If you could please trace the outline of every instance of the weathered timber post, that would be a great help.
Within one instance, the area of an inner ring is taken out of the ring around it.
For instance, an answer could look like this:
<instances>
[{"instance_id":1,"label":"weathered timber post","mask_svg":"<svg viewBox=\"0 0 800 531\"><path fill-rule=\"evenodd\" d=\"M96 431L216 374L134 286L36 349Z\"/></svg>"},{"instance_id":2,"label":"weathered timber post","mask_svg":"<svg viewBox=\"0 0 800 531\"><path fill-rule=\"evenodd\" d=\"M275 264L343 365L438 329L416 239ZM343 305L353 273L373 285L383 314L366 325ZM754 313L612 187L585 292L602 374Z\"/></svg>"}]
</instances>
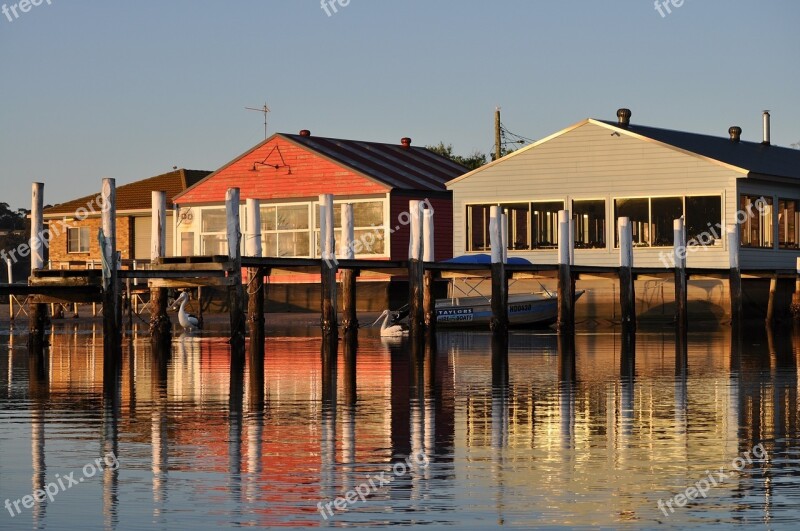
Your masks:
<instances>
[{"instance_id":1,"label":"weathered timber post","mask_svg":"<svg viewBox=\"0 0 800 531\"><path fill-rule=\"evenodd\" d=\"M628 217L621 217L618 221L618 227L620 247L620 268L619 272L620 292L620 301L623 331L633 332L636 328L636 318L635 295L634 280L632 271L633 263L633 253L632 226Z\"/></svg>"},{"instance_id":2,"label":"weathered timber post","mask_svg":"<svg viewBox=\"0 0 800 531\"><path fill-rule=\"evenodd\" d=\"M686 241L686 232L683 218L674 219L673 227L674 237L674 280L675 312L676 332L680 335L685 335L688 330L688 291L686 267L686 258L687 254Z\"/></svg>"},{"instance_id":3,"label":"weathered timber post","mask_svg":"<svg viewBox=\"0 0 800 531\"><path fill-rule=\"evenodd\" d=\"M792 297L791 312L793 316L796 321L800 318L800 256L796 260L796 275L795 290ZM11 277L9 274L9 280Z\"/></svg>"},{"instance_id":4,"label":"weathered timber post","mask_svg":"<svg viewBox=\"0 0 800 531\"><path fill-rule=\"evenodd\" d=\"M423 308L425 328L430 337L436 334L436 318L434 284L437 277L435 271L429 270L425 267L423 275ZM434 226L433 221L434 211L431 207L423 211L423 263L430 262L435 262Z\"/></svg>"},{"instance_id":5,"label":"weathered timber post","mask_svg":"<svg viewBox=\"0 0 800 531\"><path fill-rule=\"evenodd\" d=\"M109 376L114 376L116 372L116 366L119 361L117 354L121 352L121 309L119 297L118 272L118 260L116 246L116 195L115 178L103 178L101 191L102 205L101 211L102 219L103 298L104 358L104 377L107 381Z\"/></svg>"},{"instance_id":6,"label":"weathered timber post","mask_svg":"<svg viewBox=\"0 0 800 531\"><path fill-rule=\"evenodd\" d=\"M490 212L490 220L489 227L491 254L491 299L492 317L490 323L490 327L493 333L498 336L507 336L509 323L508 310L508 281L505 267L502 235L502 208L497 206L492 206Z\"/></svg>"},{"instance_id":7,"label":"weathered timber post","mask_svg":"<svg viewBox=\"0 0 800 531\"><path fill-rule=\"evenodd\" d=\"M246 331L244 301L244 291L242 282L240 213L240 188L229 188L226 193L226 210L228 257L231 264L231 268L229 280L231 283L228 287L230 317L232 356L243 357Z\"/></svg>"},{"instance_id":8,"label":"weathered timber post","mask_svg":"<svg viewBox=\"0 0 800 531\"><path fill-rule=\"evenodd\" d=\"M777 288L777 275L772 275L770 278L769 292L767 312L766 317L766 322L771 325L774 321L775 307L775 299Z\"/></svg>"},{"instance_id":9,"label":"weathered timber post","mask_svg":"<svg viewBox=\"0 0 800 531\"><path fill-rule=\"evenodd\" d=\"M6 258L5 260L6 262L8 277L8 283L13 285L13 265L10 259ZM15 319L14 310L14 299L13 295L9 295L9 318L12 323Z\"/></svg>"},{"instance_id":10,"label":"weathered timber post","mask_svg":"<svg viewBox=\"0 0 800 531\"><path fill-rule=\"evenodd\" d=\"M171 342L171 321L167 313L168 297L166 288L153 287L150 291L150 336L153 344L165 344ZM152 265L156 265L166 252L166 209L167 199L165 191L153 191L151 198L151 241L150 252ZM165 349L155 349L154 352L160 352Z\"/></svg>"},{"instance_id":11,"label":"weathered timber post","mask_svg":"<svg viewBox=\"0 0 800 531\"><path fill-rule=\"evenodd\" d=\"M337 284L336 279L338 264L335 253L333 194L321 194L319 198L320 206L320 234L321 268L321 327L324 336L338 336L337 304Z\"/></svg>"},{"instance_id":12,"label":"weathered timber post","mask_svg":"<svg viewBox=\"0 0 800 531\"><path fill-rule=\"evenodd\" d=\"M738 224L732 224L727 226L727 238L729 257L729 265L730 269L729 276L729 292L731 307L731 321L732 325L737 327L741 324L743 315L741 273L739 263L739 229Z\"/></svg>"},{"instance_id":13,"label":"weathered timber post","mask_svg":"<svg viewBox=\"0 0 800 531\"><path fill-rule=\"evenodd\" d=\"M419 337L424 331L423 287L424 279L422 224L422 212L421 201L412 199L409 203L410 225L409 252L408 280L409 284L409 322L411 335Z\"/></svg>"},{"instance_id":14,"label":"weathered timber post","mask_svg":"<svg viewBox=\"0 0 800 531\"><path fill-rule=\"evenodd\" d=\"M43 230L43 199L44 183L33 183L32 188L31 231L30 241L31 271L31 278L28 283L33 282L33 277L36 271L44 267L42 234ZM29 343L32 353L40 351L44 344L44 334L47 318L47 304L35 303L30 307L29 326Z\"/></svg>"},{"instance_id":15,"label":"weathered timber post","mask_svg":"<svg viewBox=\"0 0 800 531\"><path fill-rule=\"evenodd\" d=\"M559 333L570 333L574 330L573 313L574 296L572 292L572 281L570 257L570 212L565 210L560 210L558 214L559 225L558 228L558 254L559 258L558 267L558 294L557 305L558 311L557 322L557 326Z\"/></svg>"},{"instance_id":16,"label":"weathered timber post","mask_svg":"<svg viewBox=\"0 0 800 531\"><path fill-rule=\"evenodd\" d=\"M357 295L357 278L360 272L350 268L341 270L343 321L343 330L345 334L357 331L359 326L356 307ZM355 258L354 239L354 218L353 203L342 204L341 211L342 239L339 254L341 258L351 260Z\"/></svg>"},{"instance_id":17,"label":"weathered timber post","mask_svg":"<svg viewBox=\"0 0 800 531\"><path fill-rule=\"evenodd\" d=\"M263 358L264 348L265 323L264 318L264 270L259 267L250 267L248 271L248 284L247 288L248 308L248 323L250 339L251 359ZM262 246L260 200L249 197L246 201L247 219L247 235L245 243L245 252L248 257L262 257L263 251Z\"/></svg>"}]
</instances>

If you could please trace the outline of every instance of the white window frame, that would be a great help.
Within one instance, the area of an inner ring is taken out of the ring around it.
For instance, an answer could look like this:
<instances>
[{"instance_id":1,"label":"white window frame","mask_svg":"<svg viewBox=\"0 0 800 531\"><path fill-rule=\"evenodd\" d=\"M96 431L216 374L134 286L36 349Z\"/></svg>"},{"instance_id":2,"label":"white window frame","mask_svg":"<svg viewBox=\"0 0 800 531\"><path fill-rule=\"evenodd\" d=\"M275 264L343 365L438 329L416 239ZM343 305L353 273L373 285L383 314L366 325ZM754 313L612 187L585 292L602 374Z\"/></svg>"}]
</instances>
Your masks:
<instances>
[{"instance_id":1,"label":"white window frame","mask_svg":"<svg viewBox=\"0 0 800 531\"><path fill-rule=\"evenodd\" d=\"M67 230L67 254L86 254L90 253L90 234L89 227L69 227ZM78 231L78 250L70 250L70 244L71 240L70 233L73 231ZM86 235L85 242L86 246L84 251L82 246L84 233Z\"/></svg>"},{"instance_id":2,"label":"white window frame","mask_svg":"<svg viewBox=\"0 0 800 531\"><path fill-rule=\"evenodd\" d=\"M341 199L337 200L334 196L334 205L338 205L352 203L373 203L381 202L383 205L383 224L380 226L354 226L354 232L361 230L366 230L383 231L384 248L384 252L379 254L371 253L358 253L355 255L356 259L365 259L386 258L390 257L391 248L389 224L390 206L389 199L385 196L373 197L353 199ZM317 218L319 214L319 201L312 201L312 230L311 251L315 258L319 258L316 251L317 234L320 232L317 228ZM335 233L341 231L341 229L335 229ZM336 239L337 242L341 240Z\"/></svg>"}]
</instances>

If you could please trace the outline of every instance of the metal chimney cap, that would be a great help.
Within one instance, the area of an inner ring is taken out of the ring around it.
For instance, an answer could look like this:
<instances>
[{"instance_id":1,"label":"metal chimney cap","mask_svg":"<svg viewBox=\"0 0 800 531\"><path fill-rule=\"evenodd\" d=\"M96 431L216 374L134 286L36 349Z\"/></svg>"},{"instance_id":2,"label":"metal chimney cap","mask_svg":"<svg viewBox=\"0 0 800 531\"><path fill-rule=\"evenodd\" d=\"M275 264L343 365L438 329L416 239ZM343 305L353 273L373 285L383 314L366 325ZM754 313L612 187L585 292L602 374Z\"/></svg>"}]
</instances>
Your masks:
<instances>
[{"instance_id":1,"label":"metal chimney cap","mask_svg":"<svg viewBox=\"0 0 800 531\"><path fill-rule=\"evenodd\" d=\"M632 115L631 110L626 108L621 108L617 110L618 124L623 127L627 127L630 123L630 119Z\"/></svg>"},{"instance_id":2,"label":"metal chimney cap","mask_svg":"<svg viewBox=\"0 0 800 531\"><path fill-rule=\"evenodd\" d=\"M741 138L742 130L742 128L738 126L733 126L729 128L728 132L730 136L730 140L734 142L740 142Z\"/></svg>"},{"instance_id":3,"label":"metal chimney cap","mask_svg":"<svg viewBox=\"0 0 800 531\"><path fill-rule=\"evenodd\" d=\"M412 139L408 137L403 137L401 140L401 145L405 148L409 148L411 147Z\"/></svg>"},{"instance_id":4,"label":"metal chimney cap","mask_svg":"<svg viewBox=\"0 0 800 531\"><path fill-rule=\"evenodd\" d=\"M304 129L300 131L299 134L302 137L310 137L311 135L311 134L310 130Z\"/></svg>"}]
</instances>

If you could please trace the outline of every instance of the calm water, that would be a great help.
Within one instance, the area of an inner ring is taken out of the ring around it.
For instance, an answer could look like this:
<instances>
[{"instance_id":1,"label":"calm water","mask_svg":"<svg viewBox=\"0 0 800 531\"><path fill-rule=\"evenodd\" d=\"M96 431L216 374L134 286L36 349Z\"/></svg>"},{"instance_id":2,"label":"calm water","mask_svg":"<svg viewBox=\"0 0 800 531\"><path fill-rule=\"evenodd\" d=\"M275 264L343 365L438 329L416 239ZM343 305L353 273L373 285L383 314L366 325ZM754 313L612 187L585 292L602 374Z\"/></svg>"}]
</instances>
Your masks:
<instances>
[{"instance_id":1,"label":"calm water","mask_svg":"<svg viewBox=\"0 0 800 531\"><path fill-rule=\"evenodd\" d=\"M800 512L797 337L788 332L747 331L740 345L726 328L691 334L684 355L670 332L637 334L634 345L626 345L613 333L578 334L573 350L550 335L513 332L506 351L483 333L440 332L436 346L412 348L406 340L383 341L371 330L362 330L357 347L340 343L337 357L323 358L320 338L270 331L262 374L257 362L231 366L229 347L224 336L177 337L169 359L154 357L143 329L125 340L118 387L104 386L101 327L56 326L44 361L29 357L24 334L0 334L0 504L0 529L214 529L222 527L356 527L410 525L464 529L603 526L607 528L749 524L762 528L792 527ZM680 508L672 498L703 479L708 494ZM50 484L52 499L23 498ZM658 500L673 502L674 513L660 511ZM728 476L711 486L709 475L717 471ZM733 461L762 443L749 460Z\"/></svg>"}]
</instances>

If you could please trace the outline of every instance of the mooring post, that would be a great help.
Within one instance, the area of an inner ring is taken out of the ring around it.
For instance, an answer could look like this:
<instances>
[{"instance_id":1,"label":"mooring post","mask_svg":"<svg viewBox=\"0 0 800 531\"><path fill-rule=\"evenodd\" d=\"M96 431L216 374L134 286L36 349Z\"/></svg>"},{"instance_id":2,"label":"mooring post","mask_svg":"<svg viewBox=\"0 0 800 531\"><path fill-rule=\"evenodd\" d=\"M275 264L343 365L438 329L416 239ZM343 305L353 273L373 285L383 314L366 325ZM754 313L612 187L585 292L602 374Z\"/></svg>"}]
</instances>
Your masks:
<instances>
[{"instance_id":1,"label":"mooring post","mask_svg":"<svg viewBox=\"0 0 800 531\"><path fill-rule=\"evenodd\" d=\"M226 209L228 258L231 263L230 280L232 284L228 286L230 318L232 354L243 358L246 332L245 320L244 293L242 282L241 243L240 202L240 189L234 187L228 189L226 193Z\"/></svg>"},{"instance_id":2,"label":"mooring post","mask_svg":"<svg viewBox=\"0 0 800 531\"><path fill-rule=\"evenodd\" d=\"M741 325L743 309L742 300L742 294L741 273L739 263L739 228L738 224L732 224L727 226L727 238L729 257L729 265L730 269L729 276L729 292L731 307L731 321L732 325L737 327Z\"/></svg>"},{"instance_id":3,"label":"mooring post","mask_svg":"<svg viewBox=\"0 0 800 531\"><path fill-rule=\"evenodd\" d=\"M32 188L31 231L30 239L31 273L31 283L36 271L44 267L42 234L43 228L43 183L33 183ZM40 350L44 343L44 334L47 318L47 305L41 303L31 304L29 320L29 341L32 353Z\"/></svg>"},{"instance_id":4,"label":"mooring post","mask_svg":"<svg viewBox=\"0 0 800 531\"><path fill-rule=\"evenodd\" d=\"M13 285L13 266L11 260L8 258L5 259L6 263L8 276L8 283ZM14 299L13 295L9 295L9 319L13 322L15 318L14 313L14 305L13 303Z\"/></svg>"},{"instance_id":5,"label":"mooring post","mask_svg":"<svg viewBox=\"0 0 800 531\"><path fill-rule=\"evenodd\" d=\"M503 336L507 334L509 325L508 308L508 281L505 267L502 235L502 208L497 206L492 206L490 210L490 218L489 229L491 253L491 299L492 317L490 323L490 328L495 335Z\"/></svg>"},{"instance_id":6,"label":"mooring post","mask_svg":"<svg viewBox=\"0 0 800 531\"><path fill-rule=\"evenodd\" d=\"M795 320L800 320L800 256L796 260L796 275L795 289L792 297L791 312Z\"/></svg>"},{"instance_id":7,"label":"mooring post","mask_svg":"<svg viewBox=\"0 0 800 531\"><path fill-rule=\"evenodd\" d=\"M683 218L674 219L673 226L674 240L673 244L674 248L674 278L675 314L676 330L679 335L687 334L688 328L688 288L686 266L686 259L687 255L685 226Z\"/></svg>"},{"instance_id":8,"label":"mooring post","mask_svg":"<svg viewBox=\"0 0 800 531\"><path fill-rule=\"evenodd\" d=\"M357 295L357 279L359 272L351 268L341 270L343 322L343 330L345 334L356 332L359 326L356 307ZM354 208L352 203L346 203L341 206L342 241L339 254L341 258L351 260L355 258L354 239Z\"/></svg>"},{"instance_id":9,"label":"mooring post","mask_svg":"<svg viewBox=\"0 0 800 531\"><path fill-rule=\"evenodd\" d=\"M436 335L436 318L434 284L437 277L436 272L423 267L424 268L423 279L423 309L426 333L430 336ZM434 211L431 207L423 211L423 263L435 262L434 222L433 221Z\"/></svg>"},{"instance_id":10,"label":"mooring post","mask_svg":"<svg viewBox=\"0 0 800 531\"><path fill-rule=\"evenodd\" d=\"M772 324L774 322L775 312L775 299L777 288L777 275L772 275L770 278L769 293L766 320L767 324Z\"/></svg>"},{"instance_id":11,"label":"mooring post","mask_svg":"<svg viewBox=\"0 0 800 531\"><path fill-rule=\"evenodd\" d=\"M152 265L156 265L165 255L166 249L166 209L167 199L165 191L153 191L151 195L151 245L150 252ZM150 291L150 328L151 342L162 345L171 342L171 321L167 313L168 297L166 288L153 287ZM163 352L165 349L154 349L154 352Z\"/></svg>"},{"instance_id":12,"label":"mooring post","mask_svg":"<svg viewBox=\"0 0 800 531\"><path fill-rule=\"evenodd\" d=\"M321 281L321 326L323 335L328 336L338 335L337 302L337 285L336 278L338 267L335 251L333 194L323 194L319 196L320 220Z\"/></svg>"},{"instance_id":13,"label":"mooring post","mask_svg":"<svg viewBox=\"0 0 800 531\"><path fill-rule=\"evenodd\" d=\"M618 228L620 247L620 269L619 273L620 291L620 301L623 331L633 332L636 328L636 315L634 282L632 270L633 264L633 249L632 226L628 217L620 217L618 221Z\"/></svg>"},{"instance_id":14,"label":"mooring post","mask_svg":"<svg viewBox=\"0 0 800 531\"><path fill-rule=\"evenodd\" d=\"M558 311L557 322L557 328L560 333L570 333L574 330L573 315L572 307L574 303L574 296L572 293L572 282L570 258L570 212L565 210L559 210L558 215L559 224L558 229L558 292L557 307Z\"/></svg>"},{"instance_id":15,"label":"mooring post","mask_svg":"<svg viewBox=\"0 0 800 531\"><path fill-rule=\"evenodd\" d=\"M422 226L423 222L421 201L412 199L409 203L410 225L409 252L409 320L411 336L419 337L424 331L424 300L423 293L424 275Z\"/></svg>"},{"instance_id":16,"label":"mooring post","mask_svg":"<svg viewBox=\"0 0 800 531\"><path fill-rule=\"evenodd\" d=\"M118 263L116 245L116 195L115 178L104 178L102 182L101 194L102 202L102 225L103 289L104 364L104 372L108 375L114 376L117 360L117 354L121 348L121 307L119 297L118 272Z\"/></svg>"},{"instance_id":17,"label":"mooring post","mask_svg":"<svg viewBox=\"0 0 800 531\"><path fill-rule=\"evenodd\" d=\"M250 267L248 271L248 285L247 289L248 305L248 321L250 338L251 356L263 358L264 348L265 323L264 318L264 270L259 267ZM249 197L246 201L247 221L247 235L245 243L245 252L248 257L262 257L263 253L261 227L260 200Z\"/></svg>"}]
</instances>

